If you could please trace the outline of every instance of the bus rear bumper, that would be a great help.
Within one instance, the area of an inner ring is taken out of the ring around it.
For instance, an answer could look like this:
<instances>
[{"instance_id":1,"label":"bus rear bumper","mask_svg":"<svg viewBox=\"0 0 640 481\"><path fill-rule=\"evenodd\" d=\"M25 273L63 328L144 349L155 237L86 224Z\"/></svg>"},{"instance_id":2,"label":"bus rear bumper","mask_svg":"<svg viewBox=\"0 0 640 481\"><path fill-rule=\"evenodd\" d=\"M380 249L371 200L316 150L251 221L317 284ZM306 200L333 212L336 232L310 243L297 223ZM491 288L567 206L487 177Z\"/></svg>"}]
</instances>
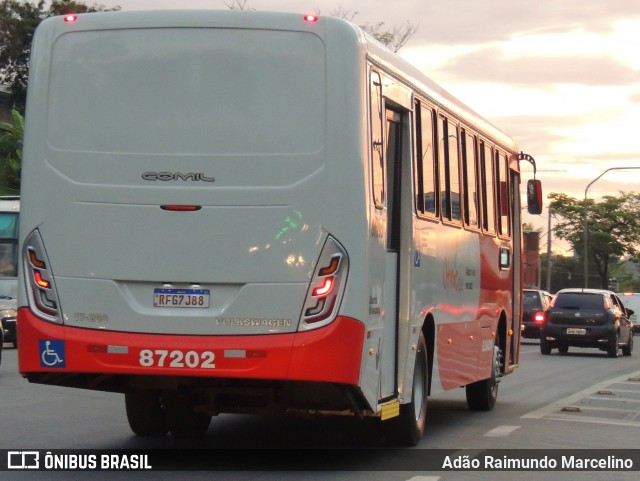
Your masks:
<instances>
[{"instance_id":1,"label":"bus rear bumper","mask_svg":"<svg viewBox=\"0 0 640 481\"><path fill-rule=\"evenodd\" d=\"M18 311L19 337L19 370L26 377L39 373L59 374L113 374L155 376L179 376L242 379L325 382L355 385L359 383L361 357L364 340L364 325L355 319L341 316L327 326L316 330L284 334L245 336L184 336L115 332L96 329L83 329L55 324L38 319L28 308L22 307Z\"/></svg>"}]
</instances>

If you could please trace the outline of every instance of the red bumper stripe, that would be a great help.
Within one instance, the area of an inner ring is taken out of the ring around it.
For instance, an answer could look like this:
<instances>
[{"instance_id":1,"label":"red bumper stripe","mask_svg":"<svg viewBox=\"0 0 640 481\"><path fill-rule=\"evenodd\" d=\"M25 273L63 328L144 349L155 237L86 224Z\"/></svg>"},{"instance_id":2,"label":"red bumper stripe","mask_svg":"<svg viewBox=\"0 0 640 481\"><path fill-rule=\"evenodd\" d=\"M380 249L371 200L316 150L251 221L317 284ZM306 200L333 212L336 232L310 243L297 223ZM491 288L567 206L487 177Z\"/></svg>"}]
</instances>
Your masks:
<instances>
[{"instance_id":1,"label":"red bumper stripe","mask_svg":"<svg viewBox=\"0 0 640 481\"><path fill-rule=\"evenodd\" d=\"M223 378L238 378L330 382L358 385L361 357L364 339L364 324L352 318L338 317L332 324L316 330L286 334L243 336L182 336L116 332L62 326L44 321L34 316L27 307L18 310L19 366L21 373L48 372L199 376Z\"/></svg>"}]
</instances>

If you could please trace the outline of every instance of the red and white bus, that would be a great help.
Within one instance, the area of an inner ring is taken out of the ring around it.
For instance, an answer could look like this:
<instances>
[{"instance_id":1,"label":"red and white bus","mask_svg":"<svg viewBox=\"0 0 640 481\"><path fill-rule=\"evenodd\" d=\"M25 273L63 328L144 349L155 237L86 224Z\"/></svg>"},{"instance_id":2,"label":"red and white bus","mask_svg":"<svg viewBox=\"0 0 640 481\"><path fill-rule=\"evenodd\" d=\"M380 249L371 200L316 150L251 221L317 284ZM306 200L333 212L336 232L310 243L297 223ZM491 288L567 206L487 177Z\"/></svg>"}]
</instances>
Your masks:
<instances>
[{"instance_id":1,"label":"red and white bus","mask_svg":"<svg viewBox=\"0 0 640 481\"><path fill-rule=\"evenodd\" d=\"M470 409L490 410L496 401L499 379L517 367L521 317L522 251L519 154L513 140L349 22L333 18L307 18L302 15L222 11L109 12L47 19L39 26L33 44L26 117L20 226L22 265L19 286L19 367L30 382L124 393L130 427L139 435L199 436L207 431L212 416L222 413L322 413L377 417L390 443L417 444L424 430L428 395L465 386ZM539 183L531 183L531 199L541 203Z\"/></svg>"}]
</instances>

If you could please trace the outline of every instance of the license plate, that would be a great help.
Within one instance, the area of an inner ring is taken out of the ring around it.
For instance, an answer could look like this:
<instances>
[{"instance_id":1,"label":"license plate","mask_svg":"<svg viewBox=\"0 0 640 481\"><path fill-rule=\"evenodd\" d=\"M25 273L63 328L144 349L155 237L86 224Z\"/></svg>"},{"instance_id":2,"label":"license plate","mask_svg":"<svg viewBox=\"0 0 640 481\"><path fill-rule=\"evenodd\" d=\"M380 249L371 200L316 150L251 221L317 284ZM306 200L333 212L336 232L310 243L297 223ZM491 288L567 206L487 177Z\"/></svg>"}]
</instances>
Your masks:
<instances>
[{"instance_id":1,"label":"license plate","mask_svg":"<svg viewBox=\"0 0 640 481\"><path fill-rule=\"evenodd\" d=\"M585 335L586 333L586 329L584 328L567 328L566 332L567 334L580 335Z\"/></svg>"},{"instance_id":2,"label":"license plate","mask_svg":"<svg viewBox=\"0 0 640 481\"><path fill-rule=\"evenodd\" d=\"M159 307L188 308L208 308L210 300L210 291L199 289L175 289L159 288L154 290L154 306Z\"/></svg>"}]
</instances>

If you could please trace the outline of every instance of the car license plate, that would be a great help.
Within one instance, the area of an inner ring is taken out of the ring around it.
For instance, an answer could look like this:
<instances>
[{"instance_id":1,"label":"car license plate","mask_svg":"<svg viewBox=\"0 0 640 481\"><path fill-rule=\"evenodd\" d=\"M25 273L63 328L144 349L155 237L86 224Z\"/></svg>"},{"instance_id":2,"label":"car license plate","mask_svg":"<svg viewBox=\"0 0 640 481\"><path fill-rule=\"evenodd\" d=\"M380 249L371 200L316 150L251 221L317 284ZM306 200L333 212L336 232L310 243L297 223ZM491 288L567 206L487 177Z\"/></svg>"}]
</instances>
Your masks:
<instances>
[{"instance_id":1,"label":"car license plate","mask_svg":"<svg viewBox=\"0 0 640 481\"><path fill-rule=\"evenodd\" d=\"M199 289L178 289L158 288L154 290L154 306L159 307L190 308L208 308L210 300L210 291Z\"/></svg>"},{"instance_id":2,"label":"car license plate","mask_svg":"<svg viewBox=\"0 0 640 481\"><path fill-rule=\"evenodd\" d=\"M571 335L585 335L586 333L586 329L584 328L567 328L566 333Z\"/></svg>"}]
</instances>

